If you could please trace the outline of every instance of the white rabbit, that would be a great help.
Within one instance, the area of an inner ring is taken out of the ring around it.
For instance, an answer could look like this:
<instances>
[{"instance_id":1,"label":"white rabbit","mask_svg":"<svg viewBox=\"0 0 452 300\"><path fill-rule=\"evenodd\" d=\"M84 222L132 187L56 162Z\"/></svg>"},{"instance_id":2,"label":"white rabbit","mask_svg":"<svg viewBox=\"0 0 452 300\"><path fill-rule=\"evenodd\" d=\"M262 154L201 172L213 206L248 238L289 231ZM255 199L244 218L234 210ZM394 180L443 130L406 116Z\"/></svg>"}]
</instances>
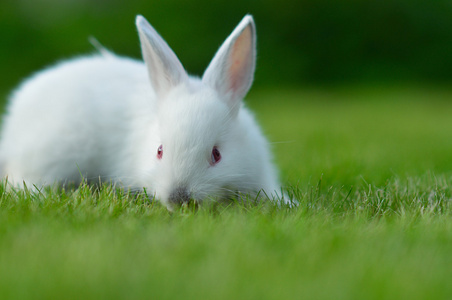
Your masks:
<instances>
[{"instance_id":1,"label":"white rabbit","mask_svg":"<svg viewBox=\"0 0 452 300\"><path fill-rule=\"evenodd\" d=\"M247 14L219 49L201 79L189 76L176 56L166 43L141 15L136 18L144 62L117 56L107 51L91 56L76 58L56 65L38 73L27 80L13 93L3 124L0 146L0 170L13 186L38 186L80 182L82 177L92 182L107 181L134 190L147 190L170 209L176 204L186 203L191 199L201 202L208 199L223 199L241 192L252 196L265 195L278 201L283 198L271 157L268 143L250 112L241 104L252 83L255 67L255 28L252 16Z\"/></svg>"}]
</instances>

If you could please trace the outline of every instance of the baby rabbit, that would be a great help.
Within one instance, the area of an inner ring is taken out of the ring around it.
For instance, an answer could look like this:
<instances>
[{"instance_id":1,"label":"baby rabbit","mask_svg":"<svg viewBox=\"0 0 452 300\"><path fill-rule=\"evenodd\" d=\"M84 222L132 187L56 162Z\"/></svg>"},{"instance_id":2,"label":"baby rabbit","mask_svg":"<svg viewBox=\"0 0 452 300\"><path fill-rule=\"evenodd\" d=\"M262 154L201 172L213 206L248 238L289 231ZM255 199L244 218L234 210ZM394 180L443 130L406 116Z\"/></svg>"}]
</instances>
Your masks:
<instances>
[{"instance_id":1,"label":"baby rabbit","mask_svg":"<svg viewBox=\"0 0 452 300\"><path fill-rule=\"evenodd\" d=\"M82 177L91 182L109 182L133 190L145 190L170 209L175 205L195 201L224 199L242 193L255 197L259 195L278 201L289 201L282 195L267 143L252 115L242 102L252 83L255 69L256 45L255 25L252 16L246 15L219 49L201 79L189 76L172 50L147 21L140 14L136 19L144 62L118 56L103 49L100 54L72 59L37 73L26 81L13 93L3 123L0 146L0 170L11 185L22 187L25 183L27 187L81 182Z\"/></svg>"}]
</instances>

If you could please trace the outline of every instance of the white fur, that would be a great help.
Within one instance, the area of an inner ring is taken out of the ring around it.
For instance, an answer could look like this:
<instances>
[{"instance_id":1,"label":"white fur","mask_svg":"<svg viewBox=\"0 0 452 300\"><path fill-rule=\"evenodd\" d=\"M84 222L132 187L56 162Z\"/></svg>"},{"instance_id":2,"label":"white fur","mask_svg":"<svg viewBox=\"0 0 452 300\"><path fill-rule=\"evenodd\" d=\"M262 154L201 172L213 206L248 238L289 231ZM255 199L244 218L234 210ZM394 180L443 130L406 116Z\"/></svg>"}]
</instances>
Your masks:
<instances>
[{"instance_id":1,"label":"white fur","mask_svg":"<svg viewBox=\"0 0 452 300\"><path fill-rule=\"evenodd\" d=\"M22 84L13 94L4 120L0 146L0 170L12 185L19 186L23 184L40 186L68 182L79 183L82 176L90 181L110 181L129 189L140 190L144 188L169 207L171 194L183 187L197 201L227 197L236 192L248 193L254 196L262 189L268 196L280 198L280 189L267 142L250 112L241 103L252 83L255 65L255 31L252 16L246 16L220 48L201 79L188 76L178 59L166 43L143 17L137 16L137 25L145 63L109 53L72 59L37 73ZM215 166L210 163L212 149L215 145L220 150L222 158ZM164 146L162 160L157 159L158 145Z\"/></svg>"}]
</instances>

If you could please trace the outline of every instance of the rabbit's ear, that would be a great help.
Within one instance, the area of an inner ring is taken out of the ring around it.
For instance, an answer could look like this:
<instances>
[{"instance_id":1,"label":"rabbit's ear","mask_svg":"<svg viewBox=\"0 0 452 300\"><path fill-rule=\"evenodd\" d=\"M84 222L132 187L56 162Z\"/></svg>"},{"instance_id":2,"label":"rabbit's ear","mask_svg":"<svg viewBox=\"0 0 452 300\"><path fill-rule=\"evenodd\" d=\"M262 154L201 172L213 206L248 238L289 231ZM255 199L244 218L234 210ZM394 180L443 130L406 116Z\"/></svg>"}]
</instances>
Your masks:
<instances>
[{"instance_id":1,"label":"rabbit's ear","mask_svg":"<svg viewBox=\"0 0 452 300\"><path fill-rule=\"evenodd\" d=\"M178 58L165 41L147 21L147 20L139 14L136 18L136 24L139 34L141 45L143 58L147 67L151 83L155 91L159 96L164 97L167 92L173 87L181 83L186 80L188 76Z\"/></svg>"},{"instance_id":2,"label":"rabbit's ear","mask_svg":"<svg viewBox=\"0 0 452 300\"><path fill-rule=\"evenodd\" d=\"M256 38L254 21L251 15L246 15L239 24L221 46L203 75L203 82L215 89L228 103L232 111L238 112L241 101L248 91L251 86L254 75L256 55Z\"/></svg>"}]
</instances>

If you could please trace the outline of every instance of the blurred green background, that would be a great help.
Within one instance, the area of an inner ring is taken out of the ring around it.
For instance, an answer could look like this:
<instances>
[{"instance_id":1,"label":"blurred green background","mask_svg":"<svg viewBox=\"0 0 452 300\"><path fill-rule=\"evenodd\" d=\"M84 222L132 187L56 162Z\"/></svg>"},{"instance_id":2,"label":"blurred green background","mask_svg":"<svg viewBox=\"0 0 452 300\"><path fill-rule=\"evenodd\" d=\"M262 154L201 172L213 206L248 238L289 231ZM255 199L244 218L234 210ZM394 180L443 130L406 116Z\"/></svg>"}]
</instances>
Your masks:
<instances>
[{"instance_id":1,"label":"blurred green background","mask_svg":"<svg viewBox=\"0 0 452 300\"><path fill-rule=\"evenodd\" d=\"M170 44L188 71L197 75L201 75L217 48L246 13L253 13L257 26L259 55L255 86L290 86L371 82L450 82L452 78L452 2L448 0L394 0L390 1L370 0L348 0L338 1L316 0L237 0L221 1L199 0L186 1L174 0L159 1L141 0L2 0L0 6L0 34L1 38L0 61L3 70L0 82L0 91L6 92L13 87L25 76L36 70L61 59L94 51L87 38L94 36L106 47L119 54L140 58L140 51L134 20L136 14L143 14Z\"/></svg>"}]
</instances>

